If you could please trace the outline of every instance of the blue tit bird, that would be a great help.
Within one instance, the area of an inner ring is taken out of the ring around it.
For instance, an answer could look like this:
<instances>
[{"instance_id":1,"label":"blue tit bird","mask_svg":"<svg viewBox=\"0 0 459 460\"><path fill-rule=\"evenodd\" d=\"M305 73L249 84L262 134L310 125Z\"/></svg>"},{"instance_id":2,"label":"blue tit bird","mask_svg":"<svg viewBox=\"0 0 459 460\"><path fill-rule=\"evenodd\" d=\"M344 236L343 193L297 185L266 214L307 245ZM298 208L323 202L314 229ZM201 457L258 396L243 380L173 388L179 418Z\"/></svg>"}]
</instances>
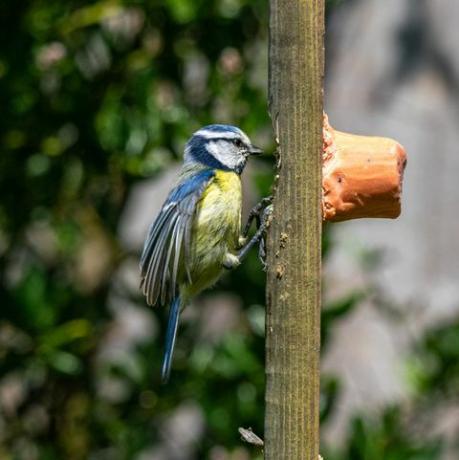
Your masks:
<instances>
[{"instance_id":1,"label":"blue tit bird","mask_svg":"<svg viewBox=\"0 0 459 460\"><path fill-rule=\"evenodd\" d=\"M241 176L249 156L258 154L262 151L253 145L247 135L235 126L214 124L202 128L193 134L185 146L184 161L177 183L170 192L157 217L150 227L143 249L140 262L141 280L141 289L149 305L170 305L162 370L162 378L165 383L169 378L180 312L196 295L216 282L225 270L238 266L248 250L262 238L260 229L248 243L241 235L241 209L242 205Z\"/></svg>"}]
</instances>

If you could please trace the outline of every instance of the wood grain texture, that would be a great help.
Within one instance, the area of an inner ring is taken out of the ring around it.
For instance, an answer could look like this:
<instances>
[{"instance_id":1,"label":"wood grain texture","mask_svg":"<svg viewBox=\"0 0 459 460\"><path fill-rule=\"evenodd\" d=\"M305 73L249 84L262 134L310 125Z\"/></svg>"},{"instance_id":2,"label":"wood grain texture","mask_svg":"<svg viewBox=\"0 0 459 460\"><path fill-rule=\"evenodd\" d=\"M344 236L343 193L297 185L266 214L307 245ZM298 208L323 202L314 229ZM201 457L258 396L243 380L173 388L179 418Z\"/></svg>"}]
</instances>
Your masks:
<instances>
[{"instance_id":1,"label":"wood grain texture","mask_svg":"<svg viewBox=\"0 0 459 460\"><path fill-rule=\"evenodd\" d=\"M266 379L265 456L266 460L317 460L319 453L319 395L321 263L321 187L322 153L324 0L270 0L270 80L269 84L270 112L279 144L279 173L274 199L274 213L268 236L268 267L266 339Z\"/></svg>"}]
</instances>

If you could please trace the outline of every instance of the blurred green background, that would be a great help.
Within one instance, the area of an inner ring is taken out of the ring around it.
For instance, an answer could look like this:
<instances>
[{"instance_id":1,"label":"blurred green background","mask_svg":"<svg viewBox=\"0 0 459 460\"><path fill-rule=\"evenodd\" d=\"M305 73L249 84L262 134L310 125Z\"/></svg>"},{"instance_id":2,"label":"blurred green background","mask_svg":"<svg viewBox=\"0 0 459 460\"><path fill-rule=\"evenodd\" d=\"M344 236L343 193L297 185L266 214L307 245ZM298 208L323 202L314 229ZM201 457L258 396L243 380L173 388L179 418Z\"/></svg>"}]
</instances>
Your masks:
<instances>
[{"instance_id":1,"label":"blurred green background","mask_svg":"<svg viewBox=\"0 0 459 460\"><path fill-rule=\"evenodd\" d=\"M159 379L165 312L147 308L138 291L137 266L140 241L128 233L132 208L148 222L155 216L135 198L147 183L153 184L180 162L184 142L195 129L212 122L228 122L239 126L270 153L274 149L266 104L268 7L265 0L182 0L104 1L74 0L3 0L0 7L0 459L93 459L186 460L191 459L234 460L261 459L261 450L242 443L237 427L250 427L263 437L264 359L264 275L255 254L188 309L180 331L171 384L161 387ZM413 393L409 405L384 408L375 415L355 414L349 424L347 440L339 446L329 443L323 446L324 460L428 460L441 458L442 440L421 437L413 422L418 410L428 414L430 398L449 393L451 384L459 385L459 323L445 325L420 339L409 364ZM369 287L324 305L323 344L324 355L335 324L351 312L373 289ZM249 203L268 192L273 170L269 155L248 172ZM325 430L343 388L337 376L325 373L322 378L322 421ZM324 257L333 252L333 234L325 228ZM338 2L328 2L329 10Z\"/></svg>"}]
</instances>

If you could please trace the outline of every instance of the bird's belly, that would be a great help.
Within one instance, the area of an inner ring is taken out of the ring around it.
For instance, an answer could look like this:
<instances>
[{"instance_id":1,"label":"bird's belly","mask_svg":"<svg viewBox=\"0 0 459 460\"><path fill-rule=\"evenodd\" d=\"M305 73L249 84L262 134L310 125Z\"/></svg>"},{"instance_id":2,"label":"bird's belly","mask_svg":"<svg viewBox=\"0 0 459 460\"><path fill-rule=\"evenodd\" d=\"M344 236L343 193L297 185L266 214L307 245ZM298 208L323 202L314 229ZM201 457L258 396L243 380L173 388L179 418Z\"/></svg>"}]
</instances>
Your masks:
<instances>
[{"instance_id":1,"label":"bird's belly","mask_svg":"<svg viewBox=\"0 0 459 460\"><path fill-rule=\"evenodd\" d=\"M241 220L241 185L239 176L235 173L218 171L214 180L205 191L198 205L192 232L189 268L192 282L189 287L190 295L195 295L218 280L223 270L222 263L226 252L236 252L240 232Z\"/></svg>"}]
</instances>

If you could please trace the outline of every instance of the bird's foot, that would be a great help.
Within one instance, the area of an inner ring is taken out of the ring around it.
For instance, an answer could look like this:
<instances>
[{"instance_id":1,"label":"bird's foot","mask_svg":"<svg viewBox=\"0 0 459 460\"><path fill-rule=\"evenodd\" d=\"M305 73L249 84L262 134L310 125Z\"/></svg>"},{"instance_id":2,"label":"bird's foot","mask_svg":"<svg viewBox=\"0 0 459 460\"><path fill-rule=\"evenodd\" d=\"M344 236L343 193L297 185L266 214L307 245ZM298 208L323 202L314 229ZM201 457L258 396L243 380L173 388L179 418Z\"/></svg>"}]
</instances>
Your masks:
<instances>
[{"instance_id":1,"label":"bird's foot","mask_svg":"<svg viewBox=\"0 0 459 460\"><path fill-rule=\"evenodd\" d=\"M271 222L273 213L273 205L269 204L264 210L262 218L262 222L260 226L263 230L259 245L258 255L264 271L268 270L267 269L266 255L266 232Z\"/></svg>"},{"instance_id":2,"label":"bird's foot","mask_svg":"<svg viewBox=\"0 0 459 460\"><path fill-rule=\"evenodd\" d=\"M246 257L250 249L256 244L260 243L259 256L262 263L264 269L266 269L266 264L265 260L266 258L265 243L264 238L265 240L266 231L269 226L272 219L272 214L273 208L271 204L266 205L261 216L257 218L258 223L258 227L256 232L252 238L241 249L238 254L238 258L240 262ZM271 200L271 196L269 199Z\"/></svg>"},{"instance_id":3,"label":"bird's foot","mask_svg":"<svg viewBox=\"0 0 459 460\"><path fill-rule=\"evenodd\" d=\"M252 208L250 212L248 217L247 222L243 230L241 238L247 239L248 234L252 223L255 219L257 224L258 229L262 223L260 217L261 214L271 205L273 197L269 196L264 198L256 205Z\"/></svg>"},{"instance_id":4,"label":"bird's foot","mask_svg":"<svg viewBox=\"0 0 459 460\"><path fill-rule=\"evenodd\" d=\"M241 263L240 257L236 255L230 253L226 253L228 254L225 254L224 259L222 264L224 268L229 269L233 269L239 266Z\"/></svg>"},{"instance_id":5,"label":"bird's foot","mask_svg":"<svg viewBox=\"0 0 459 460\"><path fill-rule=\"evenodd\" d=\"M247 243L248 238L245 236L240 236L238 240L238 247L239 249L245 246Z\"/></svg>"}]
</instances>

